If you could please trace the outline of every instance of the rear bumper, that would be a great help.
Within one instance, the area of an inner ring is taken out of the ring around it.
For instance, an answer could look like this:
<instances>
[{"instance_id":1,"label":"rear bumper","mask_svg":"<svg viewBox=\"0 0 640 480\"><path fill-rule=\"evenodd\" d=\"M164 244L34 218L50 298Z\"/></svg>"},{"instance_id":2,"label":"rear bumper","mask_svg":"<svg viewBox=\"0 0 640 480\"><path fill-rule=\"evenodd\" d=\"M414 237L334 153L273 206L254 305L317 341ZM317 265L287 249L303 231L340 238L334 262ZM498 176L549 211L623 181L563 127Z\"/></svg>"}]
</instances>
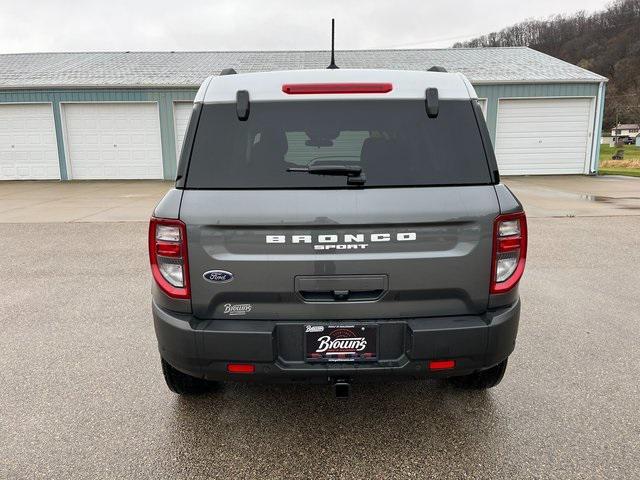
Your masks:
<instances>
[{"instance_id":1,"label":"rear bumper","mask_svg":"<svg viewBox=\"0 0 640 480\"><path fill-rule=\"evenodd\" d=\"M477 316L375 320L363 322L349 321L350 324L375 323L379 325L379 360L373 363L308 363L304 361L304 324L324 322L304 321L203 320L165 310L153 303L152 307L156 334L162 357L175 368L193 376L214 380L293 381L322 383L339 378L347 378L352 380L394 377L445 377L466 374L496 365L509 356L514 349L519 320L520 304L518 299L513 305ZM427 367L428 360L456 359L456 369L432 373ZM227 363L250 363L255 365L255 374L227 374Z\"/></svg>"}]
</instances>

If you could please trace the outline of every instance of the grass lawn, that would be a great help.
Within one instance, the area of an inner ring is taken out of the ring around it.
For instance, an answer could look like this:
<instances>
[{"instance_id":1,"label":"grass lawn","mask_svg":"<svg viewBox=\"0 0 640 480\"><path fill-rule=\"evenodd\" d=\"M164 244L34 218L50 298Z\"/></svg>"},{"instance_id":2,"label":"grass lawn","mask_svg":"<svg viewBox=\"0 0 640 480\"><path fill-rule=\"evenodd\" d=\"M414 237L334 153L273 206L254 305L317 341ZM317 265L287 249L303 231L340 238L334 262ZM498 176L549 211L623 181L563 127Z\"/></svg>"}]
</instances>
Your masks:
<instances>
[{"instance_id":1,"label":"grass lawn","mask_svg":"<svg viewBox=\"0 0 640 480\"><path fill-rule=\"evenodd\" d=\"M624 151L624 160L640 160L640 147L632 145L626 145L623 147L612 147L607 144L601 144L600 147L600 161L611 160L612 155L622 148Z\"/></svg>"},{"instance_id":2,"label":"grass lawn","mask_svg":"<svg viewBox=\"0 0 640 480\"><path fill-rule=\"evenodd\" d=\"M633 145L627 145L623 147L612 147L607 144L600 145L600 167L598 173L604 175L623 175L640 177L640 147ZM611 157L619 150L624 150L623 160L612 160Z\"/></svg>"},{"instance_id":3,"label":"grass lawn","mask_svg":"<svg viewBox=\"0 0 640 480\"><path fill-rule=\"evenodd\" d=\"M624 175L629 176L640 177L640 169L628 168L600 168L598 172L601 175Z\"/></svg>"}]
</instances>

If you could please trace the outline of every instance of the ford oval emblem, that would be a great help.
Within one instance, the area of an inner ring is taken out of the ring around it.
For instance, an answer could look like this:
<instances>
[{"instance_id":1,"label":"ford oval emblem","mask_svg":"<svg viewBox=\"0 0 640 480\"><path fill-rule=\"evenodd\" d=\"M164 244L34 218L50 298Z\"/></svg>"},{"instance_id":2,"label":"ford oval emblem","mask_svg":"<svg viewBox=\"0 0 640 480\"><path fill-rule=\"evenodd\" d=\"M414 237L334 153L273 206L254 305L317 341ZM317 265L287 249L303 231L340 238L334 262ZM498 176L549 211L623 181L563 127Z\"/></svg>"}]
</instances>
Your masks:
<instances>
[{"instance_id":1,"label":"ford oval emblem","mask_svg":"<svg viewBox=\"0 0 640 480\"><path fill-rule=\"evenodd\" d=\"M203 273L203 278L208 281L214 283L227 283L232 281L234 277L232 273L222 270L211 270Z\"/></svg>"}]
</instances>

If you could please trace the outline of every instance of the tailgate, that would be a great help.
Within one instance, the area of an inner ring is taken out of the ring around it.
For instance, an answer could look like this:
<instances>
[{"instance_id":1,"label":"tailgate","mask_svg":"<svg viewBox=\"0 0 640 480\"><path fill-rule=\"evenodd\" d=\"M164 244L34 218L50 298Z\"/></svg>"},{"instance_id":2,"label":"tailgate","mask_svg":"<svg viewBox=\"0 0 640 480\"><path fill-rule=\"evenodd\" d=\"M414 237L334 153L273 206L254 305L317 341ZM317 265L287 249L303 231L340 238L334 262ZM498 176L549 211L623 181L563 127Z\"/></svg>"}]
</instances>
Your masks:
<instances>
[{"instance_id":1,"label":"tailgate","mask_svg":"<svg viewBox=\"0 0 640 480\"><path fill-rule=\"evenodd\" d=\"M493 185L481 186L323 190L184 190L180 216L187 226L188 248L194 316L201 318L309 319L374 319L473 314L486 312L489 292L493 221L499 210Z\"/></svg>"}]
</instances>

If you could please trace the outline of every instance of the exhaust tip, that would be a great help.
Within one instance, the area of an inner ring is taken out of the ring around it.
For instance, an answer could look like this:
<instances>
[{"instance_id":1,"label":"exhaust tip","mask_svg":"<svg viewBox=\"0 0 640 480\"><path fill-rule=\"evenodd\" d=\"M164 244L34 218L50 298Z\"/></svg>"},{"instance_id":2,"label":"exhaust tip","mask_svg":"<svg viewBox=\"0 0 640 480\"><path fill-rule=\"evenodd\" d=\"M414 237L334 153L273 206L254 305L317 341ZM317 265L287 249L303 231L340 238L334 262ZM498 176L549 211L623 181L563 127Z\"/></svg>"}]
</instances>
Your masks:
<instances>
[{"instance_id":1,"label":"exhaust tip","mask_svg":"<svg viewBox=\"0 0 640 480\"><path fill-rule=\"evenodd\" d=\"M338 381L334 383L334 388L335 398L342 399L346 400L350 397L351 389L351 384L347 382L343 381Z\"/></svg>"}]
</instances>

